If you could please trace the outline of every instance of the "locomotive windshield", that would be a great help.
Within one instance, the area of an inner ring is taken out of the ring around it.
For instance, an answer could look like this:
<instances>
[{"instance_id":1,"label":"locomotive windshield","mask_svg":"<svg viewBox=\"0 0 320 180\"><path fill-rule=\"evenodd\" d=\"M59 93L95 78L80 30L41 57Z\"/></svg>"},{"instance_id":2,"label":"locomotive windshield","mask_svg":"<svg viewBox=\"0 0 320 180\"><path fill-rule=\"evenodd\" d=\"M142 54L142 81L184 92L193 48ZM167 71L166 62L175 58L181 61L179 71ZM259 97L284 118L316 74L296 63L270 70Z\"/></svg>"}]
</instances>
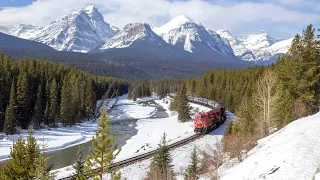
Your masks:
<instances>
[{"instance_id":1,"label":"locomotive windshield","mask_svg":"<svg viewBox=\"0 0 320 180\"><path fill-rule=\"evenodd\" d=\"M195 118L207 118L207 116L195 116Z\"/></svg>"}]
</instances>

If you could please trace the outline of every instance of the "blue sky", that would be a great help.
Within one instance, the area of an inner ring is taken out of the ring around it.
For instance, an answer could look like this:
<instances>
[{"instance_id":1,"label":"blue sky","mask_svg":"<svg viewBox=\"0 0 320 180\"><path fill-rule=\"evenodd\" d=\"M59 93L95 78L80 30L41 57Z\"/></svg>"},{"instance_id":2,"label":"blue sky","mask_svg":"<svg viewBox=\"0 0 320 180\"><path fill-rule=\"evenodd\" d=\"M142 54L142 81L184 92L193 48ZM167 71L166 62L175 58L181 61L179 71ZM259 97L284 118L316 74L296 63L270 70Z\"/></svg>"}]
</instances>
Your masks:
<instances>
[{"instance_id":1,"label":"blue sky","mask_svg":"<svg viewBox=\"0 0 320 180\"><path fill-rule=\"evenodd\" d=\"M0 0L0 7L16 7L28 5L32 3L32 2L36 0Z\"/></svg>"},{"instance_id":2,"label":"blue sky","mask_svg":"<svg viewBox=\"0 0 320 180\"><path fill-rule=\"evenodd\" d=\"M44 26L55 20L59 19L65 15L75 10L79 10L88 5L96 5L100 12L104 15L105 21L122 29L125 24L133 22L144 22L155 25L160 26L171 19L181 14L184 14L200 22L207 28L214 30L223 29L227 29L235 35L245 35L253 33L263 29L267 31L272 36L278 38L289 38L302 31L309 23L313 23L317 29L320 24L320 0L0 0L0 25L10 26L14 24L24 23Z\"/></svg>"}]
</instances>

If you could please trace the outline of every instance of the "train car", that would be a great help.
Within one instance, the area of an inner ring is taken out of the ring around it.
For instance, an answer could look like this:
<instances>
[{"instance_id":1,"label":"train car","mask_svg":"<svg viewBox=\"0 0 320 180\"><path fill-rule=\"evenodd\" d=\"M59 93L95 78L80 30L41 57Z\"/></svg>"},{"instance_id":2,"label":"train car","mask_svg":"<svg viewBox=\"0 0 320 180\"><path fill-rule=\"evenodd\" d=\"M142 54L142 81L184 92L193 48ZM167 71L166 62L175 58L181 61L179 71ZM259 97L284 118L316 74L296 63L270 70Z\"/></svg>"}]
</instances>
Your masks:
<instances>
[{"instance_id":1,"label":"train car","mask_svg":"<svg viewBox=\"0 0 320 180\"><path fill-rule=\"evenodd\" d=\"M187 97L189 101L193 101L194 99L194 97L193 96L189 96Z\"/></svg>"},{"instance_id":2,"label":"train car","mask_svg":"<svg viewBox=\"0 0 320 180\"><path fill-rule=\"evenodd\" d=\"M212 100L209 100L208 103L208 105L214 108L217 106L217 102Z\"/></svg>"},{"instance_id":3,"label":"train car","mask_svg":"<svg viewBox=\"0 0 320 180\"><path fill-rule=\"evenodd\" d=\"M213 109L206 113L202 113L196 114L194 121L194 131L198 134L203 134L207 133L221 125L226 119L226 115L225 108L222 106Z\"/></svg>"}]
</instances>

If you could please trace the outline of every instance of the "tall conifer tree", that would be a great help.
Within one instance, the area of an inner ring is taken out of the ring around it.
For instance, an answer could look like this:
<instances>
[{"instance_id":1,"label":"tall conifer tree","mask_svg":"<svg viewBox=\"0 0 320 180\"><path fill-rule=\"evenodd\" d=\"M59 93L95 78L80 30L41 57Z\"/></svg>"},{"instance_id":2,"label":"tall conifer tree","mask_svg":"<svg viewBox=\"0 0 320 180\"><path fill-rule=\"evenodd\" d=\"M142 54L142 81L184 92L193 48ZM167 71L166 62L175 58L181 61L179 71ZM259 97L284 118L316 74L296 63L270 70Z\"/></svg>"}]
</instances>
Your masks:
<instances>
[{"instance_id":1,"label":"tall conifer tree","mask_svg":"<svg viewBox=\"0 0 320 180\"><path fill-rule=\"evenodd\" d=\"M68 80L65 78L61 91L61 96L60 113L61 123L65 124L63 125L65 126L74 124L74 120L75 116L74 115L74 110L72 102L72 90Z\"/></svg>"},{"instance_id":2,"label":"tall conifer tree","mask_svg":"<svg viewBox=\"0 0 320 180\"><path fill-rule=\"evenodd\" d=\"M41 127L41 123L42 123L44 118L43 103L43 99L42 88L40 84L37 91L36 101L34 109L33 120L33 126L35 129L39 129Z\"/></svg>"},{"instance_id":3,"label":"tall conifer tree","mask_svg":"<svg viewBox=\"0 0 320 180\"><path fill-rule=\"evenodd\" d=\"M113 161L119 153L121 151L116 147L118 146L114 144L116 136L111 134L109 127L111 122L110 117L106 117L106 107L104 107L101 113L100 119L99 124L98 122L99 127L96 133L95 137L93 137L92 142L93 147L90 150L90 155L87 156L86 163L86 169L88 176L93 178L96 180L102 180L103 174L106 173L110 173L112 180L120 180L121 174L117 172L117 169L109 168ZM93 171L93 167L97 167L98 171L94 170Z\"/></svg>"},{"instance_id":4,"label":"tall conifer tree","mask_svg":"<svg viewBox=\"0 0 320 180\"><path fill-rule=\"evenodd\" d=\"M29 106L29 89L28 82L27 73L23 72L25 73L20 73L18 77L17 90L16 94L17 98L17 100L16 98L18 108L17 109L17 118L20 126L24 129L28 127L29 123L29 119L28 115L30 110L28 106Z\"/></svg>"},{"instance_id":5,"label":"tall conifer tree","mask_svg":"<svg viewBox=\"0 0 320 180\"><path fill-rule=\"evenodd\" d=\"M158 145L157 151L154 156L151 163L150 171L148 174L148 178L146 179L154 180L159 179L170 180L174 179L174 176L172 168L172 159L167 146L166 135L165 133L164 133L159 144Z\"/></svg>"},{"instance_id":6,"label":"tall conifer tree","mask_svg":"<svg viewBox=\"0 0 320 180\"><path fill-rule=\"evenodd\" d=\"M180 88L179 92L177 96L177 100L178 100L177 104L177 108L178 114L179 112L178 118L181 122L185 122L185 121L190 119L190 110L188 104L188 100L187 96L186 85L184 84L182 84Z\"/></svg>"},{"instance_id":7,"label":"tall conifer tree","mask_svg":"<svg viewBox=\"0 0 320 180\"><path fill-rule=\"evenodd\" d=\"M86 97L86 110L87 118L90 119L93 115L95 108L95 103L96 99L94 89L94 85L92 80L90 79L87 80Z\"/></svg>"},{"instance_id":8,"label":"tall conifer tree","mask_svg":"<svg viewBox=\"0 0 320 180\"><path fill-rule=\"evenodd\" d=\"M189 165L187 166L185 175L185 179L188 180L194 180L198 179L198 174L199 176L200 172L201 169L199 165L198 154L196 149L195 146L191 154L190 160L191 160Z\"/></svg>"},{"instance_id":9,"label":"tall conifer tree","mask_svg":"<svg viewBox=\"0 0 320 180\"><path fill-rule=\"evenodd\" d=\"M49 114L48 119L49 125L54 126L58 125L57 124L58 116L58 88L57 84L56 79L53 79L51 84L50 91L50 100L48 112Z\"/></svg>"},{"instance_id":10,"label":"tall conifer tree","mask_svg":"<svg viewBox=\"0 0 320 180\"><path fill-rule=\"evenodd\" d=\"M5 119L4 126L4 132L7 134L14 134L16 131L16 110L15 93L15 86L14 79L13 79L11 87L10 98L9 104L6 109Z\"/></svg>"},{"instance_id":11,"label":"tall conifer tree","mask_svg":"<svg viewBox=\"0 0 320 180\"><path fill-rule=\"evenodd\" d=\"M86 178L85 172L84 165L82 161L83 161L83 156L84 156L83 152L83 148L82 145L79 145L77 148L77 153L74 165L73 166L73 167L76 171L73 177L74 180L85 180Z\"/></svg>"}]
</instances>

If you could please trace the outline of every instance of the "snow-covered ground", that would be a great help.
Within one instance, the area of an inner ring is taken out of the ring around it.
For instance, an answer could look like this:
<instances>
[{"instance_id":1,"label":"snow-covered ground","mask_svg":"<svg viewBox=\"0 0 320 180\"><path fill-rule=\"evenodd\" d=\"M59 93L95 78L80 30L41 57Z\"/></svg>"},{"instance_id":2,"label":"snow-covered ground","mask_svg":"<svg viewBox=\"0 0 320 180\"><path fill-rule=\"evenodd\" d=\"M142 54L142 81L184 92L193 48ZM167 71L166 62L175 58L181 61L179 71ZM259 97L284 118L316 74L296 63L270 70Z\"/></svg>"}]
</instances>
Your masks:
<instances>
[{"instance_id":1,"label":"snow-covered ground","mask_svg":"<svg viewBox=\"0 0 320 180\"><path fill-rule=\"evenodd\" d=\"M168 97L160 100L154 97L150 99L146 98L142 100L138 99L137 101L149 100L153 100L165 109L169 116L166 118L155 118L139 119L137 122L137 127L138 133L126 142L116 160L118 161L144 153L156 149L159 142L164 132L167 134L167 140L169 144L194 135L193 128L193 121L182 123L178 122L178 118L176 113L169 110L171 98ZM191 150L195 145L200 151L208 147L206 146L213 146L217 140L220 141L224 130L224 124L222 126L210 134L191 143L180 147L172 151L173 161L175 172L181 173L188 164ZM122 177L131 180L142 179L145 177L150 165L150 160L148 159L126 167L121 169ZM192 103L188 103L192 108L192 114L193 114L199 111L208 111L210 108ZM73 170L71 167L66 167L58 170L58 178L64 177L69 174L72 174ZM234 119L233 114L229 113L228 112L229 118ZM123 110L127 112L127 109ZM105 179L108 179L107 175Z\"/></svg>"},{"instance_id":2,"label":"snow-covered ground","mask_svg":"<svg viewBox=\"0 0 320 180\"><path fill-rule=\"evenodd\" d=\"M269 136L258 141L258 145L248 153L248 157L238 164L228 169L223 173L222 180L263 180L312 180L320 164L320 112L314 115L296 120L277 132ZM315 178L319 178L318 174Z\"/></svg>"},{"instance_id":3,"label":"snow-covered ground","mask_svg":"<svg viewBox=\"0 0 320 180\"><path fill-rule=\"evenodd\" d=\"M191 136L195 134L194 129L193 121L189 121L184 123L178 122L178 115L172 113L169 109L170 99L164 100L156 100L155 102L159 104L164 107L169 115L168 119L166 118L139 119L137 122L137 127L138 131L137 135L128 140L122 148L122 152L118 155L116 160L121 160L126 159L130 157L145 153L152 150L156 149L159 142L164 133L166 133L168 143L170 144L181 140ZM199 111L209 111L209 108L192 103L188 103L193 109L197 109ZM168 101L167 105L164 101Z\"/></svg>"},{"instance_id":4,"label":"snow-covered ground","mask_svg":"<svg viewBox=\"0 0 320 180\"><path fill-rule=\"evenodd\" d=\"M132 156L132 154L136 155L156 149L159 142L164 132L167 134L167 139L169 144L194 135L193 128L193 121L182 123L178 122L177 114L169 110L170 98L159 100L155 100L156 103L164 107L169 115L169 118L147 119L139 120L137 128L138 130L138 134L127 141L127 144L122 149L123 154L120 153L116 160L120 160ZM214 149L217 141L221 141L225 126L225 123L217 129L209 134L190 143L182 146L171 151L172 158L174 167L174 171L177 175L177 179L183 179L183 172L189 163L190 157L190 153L195 146L200 151L206 151ZM144 179L149 169L151 160L147 159L125 167L120 170L123 178L130 180ZM192 108L192 114L201 111L209 111L211 108L192 103L188 103ZM235 119L234 115L228 111L228 119ZM105 179L110 178L106 175Z\"/></svg>"},{"instance_id":5,"label":"snow-covered ground","mask_svg":"<svg viewBox=\"0 0 320 180\"><path fill-rule=\"evenodd\" d=\"M174 166L174 172L177 176L175 177L179 180L183 180L184 178L183 174L185 169L189 163L191 153L194 147L199 151L209 151L214 150L217 142L220 142L223 135L226 122L217 129L201 138L198 139L190 143L177 148L171 151L170 152L173 161L172 163ZM151 159L147 159L125 167L120 170L121 172L122 178L130 180L144 179L146 176L150 166ZM235 116L232 113L228 112L228 119L234 120ZM159 136L154 144L158 143L160 139ZM178 128L173 131L180 131ZM199 108L207 108L203 106ZM104 179L108 179L107 175ZM168 132L168 136L169 138L169 130ZM170 133L171 135L175 133ZM171 116L174 117L176 116Z\"/></svg>"},{"instance_id":6,"label":"snow-covered ground","mask_svg":"<svg viewBox=\"0 0 320 180\"><path fill-rule=\"evenodd\" d=\"M318 180L320 177L319 170L317 175L316 173L320 164L320 113L294 121L282 129L269 136L258 141L258 145L248 152L247 158L240 163L234 159L222 166L219 170L222 180L260 180L264 179L273 180L311 180L313 179ZM138 134L128 140L117 160L127 157L131 154L134 155L154 149L159 141L163 132L167 132L167 138L170 143L182 138L192 135L192 122L182 123L177 123L177 115L168 109L169 103L167 104L162 100L155 100L155 102L163 106L167 111L170 116L167 118L151 119L142 119L138 121ZM173 161L174 171L178 179L183 179L183 173L190 160L190 154L194 146L200 151L212 151L215 147L216 142L221 140L225 126L225 124L209 134L190 143L170 151ZM146 175L150 167L151 159L147 159L125 167L121 169L122 177L130 180L143 179ZM198 106L199 110L207 110L202 106L191 104L194 108ZM228 119L235 119L233 114L228 112ZM199 179L210 179L205 174ZM104 179L109 179L107 174Z\"/></svg>"},{"instance_id":7,"label":"snow-covered ground","mask_svg":"<svg viewBox=\"0 0 320 180\"><path fill-rule=\"evenodd\" d=\"M91 121L87 121L76 125L72 127L66 127L60 126L57 128L43 129L35 131L34 135L38 143L45 144L47 152L66 148L80 144L90 141L95 134L96 129L98 121L93 122ZM156 109L155 107L143 106L138 103L131 100L126 99L128 95L124 95L119 97L118 105L117 109L124 112L120 114L125 114L126 117L135 118L146 118L151 117L154 113ZM28 134L27 130L21 130L19 135L11 135L7 136L3 134L0 134L0 161L7 159L10 152L10 148L15 140L21 135L25 139L27 138ZM153 97L138 99L140 102L148 100L157 99L154 95ZM112 120L116 120L120 118L119 115L110 115ZM111 100L111 105L115 100L115 99Z\"/></svg>"}]
</instances>

